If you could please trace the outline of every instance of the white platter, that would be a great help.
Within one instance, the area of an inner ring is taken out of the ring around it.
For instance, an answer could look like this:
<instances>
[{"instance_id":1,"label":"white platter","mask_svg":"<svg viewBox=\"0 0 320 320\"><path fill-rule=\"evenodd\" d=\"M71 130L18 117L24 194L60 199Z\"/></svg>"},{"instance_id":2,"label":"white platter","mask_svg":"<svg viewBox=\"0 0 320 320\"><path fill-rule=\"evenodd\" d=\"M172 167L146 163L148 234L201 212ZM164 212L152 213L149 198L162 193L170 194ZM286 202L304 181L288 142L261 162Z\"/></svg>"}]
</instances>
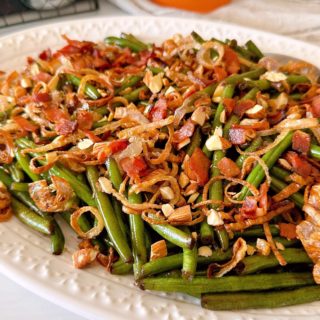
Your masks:
<instances>
[{"instance_id":1,"label":"white platter","mask_svg":"<svg viewBox=\"0 0 320 320\"><path fill-rule=\"evenodd\" d=\"M143 319L221 319L300 319L305 317L320 318L320 302L286 308L255 310L247 310L239 312L214 312L202 309L196 300L179 295L158 294L141 291L134 286L132 277L119 277L108 274L100 267L96 266L83 270L73 269L71 262L71 254L76 245L74 234L70 230L65 229L67 241L65 253L59 257L50 255L48 239L33 232L13 218L10 222L0 224L0 272L35 293L63 307L90 319ZM320 48L288 38L227 24L175 18L134 17L116 17L74 21L48 25L26 30L0 39L0 70L11 70L22 67L27 56L34 56L42 50L48 48L57 48L64 43L59 35L66 34L71 38L100 41L107 35L117 35L121 32L130 32L145 40L159 42L176 33L189 33L194 30L200 33L203 37L234 38L243 43L250 39L254 40L265 52L275 52L288 54L308 61L320 67Z\"/></svg>"}]
</instances>

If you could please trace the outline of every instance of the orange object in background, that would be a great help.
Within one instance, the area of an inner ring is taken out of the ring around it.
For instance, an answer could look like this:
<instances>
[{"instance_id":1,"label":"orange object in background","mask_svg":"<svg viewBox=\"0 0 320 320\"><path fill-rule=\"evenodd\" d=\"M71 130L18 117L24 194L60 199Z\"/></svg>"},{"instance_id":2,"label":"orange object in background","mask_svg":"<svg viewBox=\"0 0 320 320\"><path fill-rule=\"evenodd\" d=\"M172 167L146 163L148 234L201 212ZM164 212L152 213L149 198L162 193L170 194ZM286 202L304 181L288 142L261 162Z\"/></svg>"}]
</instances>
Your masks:
<instances>
[{"instance_id":1,"label":"orange object in background","mask_svg":"<svg viewBox=\"0 0 320 320\"><path fill-rule=\"evenodd\" d=\"M203 13L206 13L211 11L221 6L228 4L232 0L152 0L153 2L163 6L169 6L181 9Z\"/></svg>"}]
</instances>

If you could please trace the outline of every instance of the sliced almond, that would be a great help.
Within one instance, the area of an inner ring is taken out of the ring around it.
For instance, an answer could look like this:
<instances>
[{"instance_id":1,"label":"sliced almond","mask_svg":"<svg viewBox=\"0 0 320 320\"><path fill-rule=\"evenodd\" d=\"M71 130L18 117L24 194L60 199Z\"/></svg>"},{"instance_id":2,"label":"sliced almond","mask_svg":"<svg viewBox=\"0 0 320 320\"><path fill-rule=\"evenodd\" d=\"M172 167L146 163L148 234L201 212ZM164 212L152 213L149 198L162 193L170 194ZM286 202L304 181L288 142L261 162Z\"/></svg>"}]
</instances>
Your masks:
<instances>
[{"instance_id":1,"label":"sliced almond","mask_svg":"<svg viewBox=\"0 0 320 320\"><path fill-rule=\"evenodd\" d=\"M100 177L98 180L100 186L103 192L108 193L106 194L111 194L112 192L113 187L112 186L111 182L105 177Z\"/></svg>"},{"instance_id":2,"label":"sliced almond","mask_svg":"<svg viewBox=\"0 0 320 320\"><path fill-rule=\"evenodd\" d=\"M250 257L252 255L256 252L256 249L252 246L247 244L247 253Z\"/></svg>"},{"instance_id":3,"label":"sliced almond","mask_svg":"<svg viewBox=\"0 0 320 320\"><path fill-rule=\"evenodd\" d=\"M198 184L197 182L193 182L193 180L187 188L186 188L184 193L182 194L185 196L190 196L195 193L198 189Z\"/></svg>"},{"instance_id":4,"label":"sliced almond","mask_svg":"<svg viewBox=\"0 0 320 320\"><path fill-rule=\"evenodd\" d=\"M168 221L171 222L191 222L192 220L192 216L191 209L190 205L188 205L175 209L173 213L168 217Z\"/></svg>"},{"instance_id":5,"label":"sliced almond","mask_svg":"<svg viewBox=\"0 0 320 320\"><path fill-rule=\"evenodd\" d=\"M187 138L185 139L177 145L177 149L179 150L186 146L187 145L191 142L190 138Z\"/></svg>"},{"instance_id":6,"label":"sliced almond","mask_svg":"<svg viewBox=\"0 0 320 320\"><path fill-rule=\"evenodd\" d=\"M215 90L213 96L212 101L213 99L213 102L217 103L221 102L221 99L225 86L224 84L220 83Z\"/></svg>"},{"instance_id":7,"label":"sliced almond","mask_svg":"<svg viewBox=\"0 0 320 320\"><path fill-rule=\"evenodd\" d=\"M251 126L259 122L259 120L257 119L250 119L246 118L242 120L241 119L240 125Z\"/></svg>"},{"instance_id":8,"label":"sliced almond","mask_svg":"<svg viewBox=\"0 0 320 320\"><path fill-rule=\"evenodd\" d=\"M261 254L265 256L268 256L270 254L271 250L269 243L265 240L260 238L258 238L256 244L257 251Z\"/></svg>"},{"instance_id":9,"label":"sliced almond","mask_svg":"<svg viewBox=\"0 0 320 320\"><path fill-rule=\"evenodd\" d=\"M161 240L152 244L151 247L150 259L151 261L167 256L167 249L166 242L165 240Z\"/></svg>"},{"instance_id":10,"label":"sliced almond","mask_svg":"<svg viewBox=\"0 0 320 320\"><path fill-rule=\"evenodd\" d=\"M91 263L96 259L98 252L96 249L92 248L84 248L86 249L81 249L74 252L72 256L73 266L76 268L80 269L85 267Z\"/></svg>"},{"instance_id":11,"label":"sliced almond","mask_svg":"<svg viewBox=\"0 0 320 320\"><path fill-rule=\"evenodd\" d=\"M246 115L250 118L257 119L261 119L265 117L266 113L266 111L264 107L258 104L256 104L256 105L245 112Z\"/></svg>"},{"instance_id":12,"label":"sliced almond","mask_svg":"<svg viewBox=\"0 0 320 320\"><path fill-rule=\"evenodd\" d=\"M198 256L208 257L212 256L212 252L213 253L211 248L208 246L202 246L198 248Z\"/></svg>"},{"instance_id":13,"label":"sliced almond","mask_svg":"<svg viewBox=\"0 0 320 320\"><path fill-rule=\"evenodd\" d=\"M194 203L199 196L199 193L197 192L193 194L189 197L189 198L187 202L191 204Z\"/></svg>"},{"instance_id":14,"label":"sliced almond","mask_svg":"<svg viewBox=\"0 0 320 320\"><path fill-rule=\"evenodd\" d=\"M80 150L84 150L89 148L90 147L94 144L92 140L88 139L84 139L80 141L79 141L77 145L77 146Z\"/></svg>"},{"instance_id":15,"label":"sliced almond","mask_svg":"<svg viewBox=\"0 0 320 320\"><path fill-rule=\"evenodd\" d=\"M161 207L161 209L165 217L167 218L174 212L174 208L169 204L163 204Z\"/></svg>"},{"instance_id":16,"label":"sliced almond","mask_svg":"<svg viewBox=\"0 0 320 320\"><path fill-rule=\"evenodd\" d=\"M291 171L292 170L292 166L290 164L287 160L283 158L279 158L278 163L279 163L282 168L283 166L283 168Z\"/></svg>"},{"instance_id":17,"label":"sliced almond","mask_svg":"<svg viewBox=\"0 0 320 320\"><path fill-rule=\"evenodd\" d=\"M179 177L178 180L178 182L181 188L183 189L189 184L190 180L187 175L183 172L182 172Z\"/></svg>"},{"instance_id":18,"label":"sliced almond","mask_svg":"<svg viewBox=\"0 0 320 320\"><path fill-rule=\"evenodd\" d=\"M261 79L265 79L270 81L273 82L278 82L283 81L287 79L287 77L284 73L280 72L272 71L266 71L261 77Z\"/></svg>"},{"instance_id":19,"label":"sliced almond","mask_svg":"<svg viewBox=\"0 0 320 320\"><path fill-rule=\"evenodd\" d=\"M162 187L161 186L160 191L162 198L166 200L170 200L174 199L174 195L175 197L173 190L168 186L164 186L166 187Z\"/></svg>"},{"instance_id":20,"label":"sliced almond","mask_svg":"<svg viewBox=\"0 0 320 320\"><path fill-rule=\"evenodd\" d=\"M226 123L226 112L227 111L223 110L220 115L220 122L222 123Z\"/></svg>"},{"instance_id":21,"label":"sliced almond","mask_svg":"<svg viewBox=\"0 0 320 320\"><path fill-rule=\"evenodd\" d=\"M214 209L210 209L208 214L207 217L207 223L212 226L220 226L224 224L223 220L220 213Z\"/></svg>"},{"instance_id":22,"label":"sliced almond","mask_svg":"<svg viewBox=\"0 0 320 320\"><path fill-rule=\"evenodd\" d=\"M152 72L148 69L145 74L143 81L153 94L160 92L160 91L162 88L163 84L162 80L164 75L162 72L157 74L158 75L153 76Z\"/></svg>"},{"instance_id":23,"label":"sliced almond","mask_svg":"<svg viewBox=\"0 0 320 320\"><path fill-rule=\"evenodd\" d=\"M283 244L279 242L275 242L275 244L278 250L285 250L285 248Z\"/></svg>"},{"instance_id":24,"label":"sliced almond","mask_svg":"<svg viewBox=\"0 0 320 320\"><path fill-rule=\"evenodd\" d=\"M200 125L201 126L203 126L207 118L207 116L206 109L203 107L198 107L193 113L191 117L191 120L196 123Z\"/></svg>"}]
</instances>

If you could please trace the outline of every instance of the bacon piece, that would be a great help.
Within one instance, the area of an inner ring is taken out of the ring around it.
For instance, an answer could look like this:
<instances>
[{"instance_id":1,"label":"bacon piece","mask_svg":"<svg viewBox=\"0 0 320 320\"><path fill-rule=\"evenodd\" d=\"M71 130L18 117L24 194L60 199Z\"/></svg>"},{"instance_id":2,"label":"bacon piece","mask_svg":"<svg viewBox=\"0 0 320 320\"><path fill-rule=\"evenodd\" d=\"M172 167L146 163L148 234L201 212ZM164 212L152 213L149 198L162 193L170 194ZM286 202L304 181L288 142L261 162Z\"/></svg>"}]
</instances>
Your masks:
<instances>
[{"instance_id":1,"label":"bacon piece","mask_svg":"<svg viewBox=\"0 0 320 320\"><path fill-rule=\"evenodd\" d=\"M84 130L90 130L93 124L93 116L91 112L84 110L79 110L77 113L76 120L78 124L79 129Z\"/></svg>"},{"instance_id":2,"label":"bacon piece","mask_svg":"<svg viewBox=\"0 0 320 320\"><path fill-rule=\"evenodd\" d=\"M38 126L34 124L25 118L21 116L16 116L12 117L12 120L16 122L23 130L31 132L35 132L38 128Z\"/></svg>"},{"instance_id":3,"label":"bacon piece","mask_svg":"<svg viewBox=\"0 0 320 320\"><path fill-rule=\"evenodd\" d=\"M225 109L227 113L227 115L230 115L233 111L235 107L236 103L236 101L234 99L230 98L224 98L223 100L223 104Z\"/></svg>"},{"instance_id":4,"label":"bacon piece","mask_svg":"<svg viewBox=\"0 0 320 320\"><path fill-rule=\"evenodd\" d=\"M224 157L218 162L217 166L220 171L224 176L229 177L235 177L239 175L240 174L240 170L236 163L230 159L226 157Z\"/></svg>"},{"instance_id":5,"label":"bacon piece","mask_svg":"<svg viewBox=\"0 0 320 320\"><path fill-rule=\"evenodd\" d=\"M152 122L164 119L167 117L167 103L165 99L164 98L160 98L155 104L152 108L149 114L149 118Z\"/></svg>"},{"instance_id":6,"label":"bacon piece","mask_svg":"<svg viewBox=\"0 0 320 320\"><path fill-rule=\"evenodd\" d=\"M137 179L146 175L148 167L143 157L139 156L138 157L132 158L125 158L120 161L120 164L122 168L130 178Z\"/></svg>"},{"instance_id":7,"label":"bacon piece","mask_svg":"<svg viewBox=\"0 0 320 320\"><path fill-rule=\"evenodd\" d=\"M237 55L235 51L233 50L228 46L224 46L224 50L225 50L223 58L224 62L225 60L226 69L229 74L233 74L238 72L240 69L240 62Z\"/></svg>"},{"instance_id":8,"label":"bacon piece","mask_svg":"<svg viewBox=\"0 0 320 320\"><path fill-rule=\"evenodd\" d=\"M313 117L319 118L320 116L320 95L313 97L311 105L311 110Z\"/></svg>"},{"instance_id":9,"label":"bacon piece","mask_svg":"<svg viewBox=\"0 0 320 320\"><path fill-rule=\"evenodd\" d=\"M295 239L297 238L296 229L296 225L295 225L291 223L279 223L280 235L282 237L284 237L288 239Z\"/></svg>"},{"instance_id":10,"label":"bacon piece","mask_svg":"<svg viewBox=\"0 0 320 320\"><path fill-rule=\"evenodd\" d=\"M175 131L174 135L173 136L173 143L179 143L192 136L194 132L195 128L195 125L190 119L186 121L186 122L179 130Z\"/></svg>"},{"instance_id":11,"label":"bacon piece","mask_svg":"<svg viewBox=\"0 0 320 320\"><path fill-rule=\"evenodd\" d=\"M294 132L292 142L292 149L299 152L307 154L309 151L311 143L311 139L309 134L304 132L300 130L298 130Z\"/></svg>"},{"instance_id":12,"label":"bacon piece","mask_svg":"<svg viewBox=\"0 0 320 320\"><path fill-rule=\"evenodd\" d=\"M54 105L50 105L50 106L43 108L43 112L46 119L51 122L57 123L62 119L69 120L70 118L69 114L65 111L61 109Z\"/></svg>"},{"instance_id":13,"label":"bacon piece","mask_svg":"<svg viewBox=\"0 0 320 320\"><path fill-rule=\"evenodd\" d=\"M216 77L217 82L219 82L225 79L228 75L228 74L224 68L220 66L216 66L213 68L214 72L214 73Z\"/></svg>"},{"instance_id":14,"label":"bacon piece","mask_svg":"<svg viewBox=\"0 0 320 320\"><path fill-rule=\"evenodd\" d=\"M248 99L247 100L243 100L237 101L237 102L233 110L234 113L240 117L248 110L255 106L256 102L252 100Z\"/></svg>"},{"instance_id":15,"label":"bacon piece","mask_svg":"<svg viewBox=\"0 0 320 320\"><path fill-rule=\"evenodd\" d=\"M246 130L242 128L240 128L234 127L236 128L231 128L229 131L229 139L232 144L236 145L240 145L245 143L246 141Z\"/></svg>"},{"instance_id":16,"label":"bacon piece","mask_svg":"<svg viewBox=\"0 0 320 320\"><path fill-rule=\"evenodd\" d=\"M46 92L38 92L33 94L33 98L34 102L43 103L51 101L51 96Z\"/></svg>"},{"instance_id":17,"label":"bacon piece","mask_svg":"<svg viewBox=\"0 0 320 320\"><path fill-rule=\"evenodd\" d=\"M242 206L240 209L240 213L242 218L247 219L254 219L257 217L256 214L258 207L257 202L255 198L251 196L247 196L249 197L246 197Z\"/></svg>"},{"instance_id":18,"label":"bacon piece","mask_svg":"<svg viewBox=\"0 0 320 320\"><path fill-rule=\"evenodd\" d=\"M194 151L189 160L185 164L185 169L186 173L191 180L197 181L197 182L200 186L204 186L209 179L209 170L211 163L211 162L199 147L194 150Z\"/></svg>"},{"instance_id":19,"label":"bacon piece","mask_svg":"<svg viewBox=\"0 0 320 320\"><path fill-rule=\"evenodd\" d=\"M41 60L48 61L51 59L52 55L52 53L50 48L47 49L42 51L38 56Z\"/></svg>"},{"instance_id":20,"label":"bacon piece","mask_svg":"<svg viewBox=\"0 0 320 320\"><path fill-rule=\"evenodd\" d=\"M56 123L55 127L55 131L60 135L67 135L72 133L76 130L77 124L75 121L65 120L67 119L62 119L57 123Z\"/></svg>"},{"instance_id":21,"label":"bacon piece","mask_svg":"<svg viewBox=\"0 0 320 320\"><path fill-rule=\"evenodd\" d=\"M299 156L296 152L290 151L285 155L285 159L290 163L293 168L294 172L295 172L302 176L306 178L307 177L312 173L313 169L312 165L306 160Z\"/></svg>"},{"instance_id":22,"label":"bacon piece","mask_svg":"<svg viewBox=\"0 0 320 320\"><path fill-rule=\"evenodd\" d=\"M109 157L114 154L126 149L129 144L129 141L125 139L120 139L111 142L105 145L102 145L100 150L100 148L99 148L97 157L99 161L104 161Z\"/></svg>"}]
</instances>

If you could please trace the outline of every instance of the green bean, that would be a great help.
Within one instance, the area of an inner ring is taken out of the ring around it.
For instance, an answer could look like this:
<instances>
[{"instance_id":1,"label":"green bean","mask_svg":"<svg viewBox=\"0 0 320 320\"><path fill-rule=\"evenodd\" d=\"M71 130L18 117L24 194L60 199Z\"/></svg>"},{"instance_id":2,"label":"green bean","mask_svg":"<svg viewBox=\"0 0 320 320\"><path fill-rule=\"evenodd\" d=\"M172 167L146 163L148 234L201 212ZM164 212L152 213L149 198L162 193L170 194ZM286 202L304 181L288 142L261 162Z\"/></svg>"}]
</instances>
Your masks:
<instances>
[{"instance_id":1,"label":"green bean","mask_svg":"<svg viewBox=\"0 0 320 320\"><path fill-rule=\"evenodd\" d=\"M229 137L229 132L233 125L239 123L240 119L237 115L233 114L228 120L225 125L223 129L223 134L224 138L228 139Z\"/></svg>"},{"instance_id":2,"label":"green bean","mask_svg":"<svg viewBox=\"0 0 320 320\"><path fill-rule=\"evenodd\" d=\"M52 253L56 255L60 255L63 252L65 243L65 239L62 231L59 225L55 219L53 219L53 223L54 227L52 235L50 236L51 242L51 249Z\"/></svg>"},{"instance_id":3,"label":"green bean","mask_svg":"<svg viewBox=\"0 0 320 320\"><path fill-rule=\"evenodd\" d=\"M288 75L286 81L288 84L293 85L303 83L310 83L310 81L306 76L302 75L294 75L290 74L292 75Z\"/></svg>"},{"instance_id":4,"label":"green bean","mask_svg":"<svg viewBox=\"0 0 320 320\"><path fill-rule=\"evenodd\" d=\"M215 84L211 84L204 88L203 90L199 91L200 92L208 94L210 96L212 96L214 92L217 87L217 83L213 83Z\"/></svg>"},{"instance_id":5,"label":"green bean","mask_svg":"<svg viewBox=\"0 0 320 320\"><path fill-rule=\"evenodd\" d=\"M130 214L129 219L131 234L131 239L133 252L134 262L133 268L134 272L135 279L139 279L141 276L141 269L143 265L147 262L147 253L145 239L145 231L144 222L140 215ZM128 198L129 203L142 203L142 199L140 194L129 193Z\"/></svg>"},{"instance_id":6,"label":"green bean","mask_svg":"<svg viewBox=\"0 0 320 320\"><path fill-rule=\"evenodd\" d=\"M177 254L171 255L148 262L142 266L141 274L143 278L153 275L173 270L174 269L181 269L183 262L183 253L179 253ZM220 250L215 250L210 257L203 257L199 256L197 259L199 265L204 265L206 266L214 262L222 262L228 260L232 257L232 252L230 249L224 252Z\"/></svg>"},{"instance_id":7,"label":"green bean","mask_svg":"<svg viewBox=\"0 0 320 320\"><path fill-rule=\"evenodd\" d=\"M250 52L258 59L264 58L263 57L264 55L263 54L260 50L252 40L248 40L250 41L247 41L245 45L247 49Z\"/></svg>"},{"instance_id":8,"label":"green bean","mask_svg":"<svg viewBox=\"0 0 320 320\"><path fill-rule=\"evenodd\" d=\"M291 290L287 290L263 292L258 292L248 293L244 292L240 293L205 294L201 298L201 306L204 308L214 310L234 310L258 308L273 308L301 304L319 300L320 288L319 286L306 286Z\"/></svg>"},{"instance_id":9,"label":"green bean","mask_svg":"<svg viewBox=\"0 0 320 320\"><path fill-rule=\"evenodd\" d=\"M273 148L266 153L262 158L262 159L270 170L281 155L291 144L293 132L289 132L282 140L282 141ZM258 187L264 178L265 177L265 173L262 167L258 163L254 168L247 177L246 181L253 185L253 186ZM237 200L243 200L251 193L247 187L243 187Z\"/></svg>"},{"instance_id":10,"label":"green bean","mask_svg":"<svg viewBox=\"0 0 320 320\"><path fill-rule=\"evenodd\" d=\"M129 34L125 33L122 33L121 36L121 38L126 39L137 44L141 46L141 48L144 48L144 50L148 49L148 45L143 42L130 33Z\"/></svg>"},{"instance_id":11,"label":"green bean","mask_svg":"<svg viewBox=\"0 0 320 320\"><path fill-rule=\"evenodd\" d=\"M87 178L94 193L95 198L95 202L104 221L105 227L110 238L113 243L115 248L120 256L124 261L128 263L132 262L132 254L128 244L123 236L123 234L120 227L115 214L110 200L108 196L104 193L99 190L97 185L99 174L95 166L87 166Z\"/></svg>"},{"instance_id":12,"label":"green bean","mask_svg":"<svg viewBox=\"0 0 320 320\"><path fill-rule=\"evenodd\" d=\"M11 176L14 181L14 182L19 183L24 180L24 174L20 167L18 166L16 162L12 162L10 165L5 165L5 168L9 171Z\"/></svg>"},{"instance_id":13,"label":"green bean","mask_svg":"<svg viewBox=\"0 0 320 320\"><path fill-rule=\"evenodd\" d=\"M150 227L165 239L170 242L182 248L187 248L192 249L195 244L195 240L191 237L193 236L187 234L181 230L171 225L167 224L150 224ZM152 215L149 216L156 219L156 216Z\"/></svg>"},{"instance_id":14,"label":"green bean","mask_svg":"<svg viewBox=\"0 0 320 320\"><path fill-rule=\"evenodd\" d=\"M146 67L154 74L152 75L156 75L162 72L164 72L164 69L159 67L150 66Z\"/></svg>"},{"instance_id":15,"label":"green bean","mask_svg":"<svg viewBox=\"0 0 320 320\"><path fill-rule=\"evenodd\" d=\"M214 240L214 234L212 226L211 226L207 223L207 219L206 219L200 223L200 239L201 243L205 245L209 245L213 244Z\"/></svg>"},{"instance_id":16,"label":"green bean","mask_svg":"<svg viewBox=\"0 0 320 320\"><path fill-rule=\"evenodd\" d=\"M292 93L294 94L290 94L289 97L290 99L300 101L298 100L302 100L304 96L304 94L300 93Z\"/></svg>"},{"instance_id":17,"label":"green bean","mask_svg":"<svg viewBox=\"0 0 320 320\"><path fill-rule=\"evenodd\" d=\"M135 76L131 76L124 80L124 81L120 87L115 90L115 95L119 94L119 93L127 88L135 86L142 78L143 77L139 76L133 75Z\"/></svg>"},{"instance_id":18,"label":"green bean","mask_svg":"<svg viewBox=\"0 0 320 320\"><path fill-rule=\"evenodd\" d=\"M266 236L265 235L265 233L263 227L259 226L253 226L251 227L246 229L241 232L234 232L234 236L237 237L244 237L242 238L252 237L257 238ZM274 225L269 225L272 236L277 236L281 233L280 232L278 227Z\"/></svg>"},{"instance_id":19,"label":"green bean","mask_svg":"<svg viewBox=\"0 0 320 320\"><path fill-rule=\"evenodd\" d=\"M105 38L105 43L113 45L116 45L122 48L128 48L134 52L138 52L142 51L146 49L145 46L131 40L121 38L110 36Z\"/></svg>"},{"instance_id":20,"label":"green bean","mask_svg":"<svg viewBox=\"0 0 320 320\"><path fill-rule=\"evenodd\" d=\"M277 192L277 193L281 191L286 187L287 187L287 184L285 183L273 176L271 176L271 186L270 186L273 191ZM304 204L304 200L303 195L298 192L297 192L293 194L288 198L291 200L295 203L297 207L302 208Z\"/></svg>"},{"instance_id":21,"label":"green bean","mask_svg":"<svg viewBox=\"0 0 320 320\"><path fill-rule=\"evenodd\" d=\"M200 44L203 44L205 41L197 32L193 31L191 33L192 38L197 42Z\"/></svg>"},{"instance_id":22,"label":"green bean","mask_svg":"<svg viewBox=\"0 0 320 320\"><path fill-rule=\"evenodd\" d=\"M200 127L198 127L195 131L191 139L191 141L188 146L187 151L186 151L189 156L191 156L196 148L200 146L201 142L201 138Z\"/></svg>"},{"instance_id":23,"label":"green bean","mask_svg":"<svg viewBox=\"0 0 320 320\"><path fill-rule=\"evenodd\" d=\"M179 278L157 277L144 279L139 282L139 286L141 289L170 292L178 292L190 294L218 293L225 292L251 291L277 289L310 285L314 284L313 276L308 272L302 273L295 273L283 272L285 273L271 274L264 274L241 276L226 276L219 278L195 277L193 280L189 281Z\"/></svg>"},{"instance_id":24,"label":"green bean","mask_svg":"<svg viewBox=\"0 0 320 320\"><path fill-rule=\"evenodd\" d=\"M229 248L229 236L224 226L217 226L219 227L215 227L214 231L217 239L220 245L221 249L225 251L226 250Z\"/></svg>"},{"instance_id":25,"label":"green bean","mask_svg":"<svg viewBox=\"0 0 320 320\"><path fill-rule=\"evenodd\" d=\"M132 273L133 267L133 265L128 263L123 262L121 259L120 260L112 264L111 269L111 273L117 275L123 275L127 274Z\"/></svg>"},{"instance_id":26,"label":"green bean","mask_svg":"<svg viewBox=\"0 0 320 320\"><path fill-rule=\"evenodd\" d=\"M15 191L28 192L29 188L29 183L17 182L13 182L10 187L10 190Z\"/></svg>"},{"instance_id":27,"label":"green bean","mask_svg":"<svg viewBox=\"0 0 320 320\"><path fill-rule=\"evenodd\" d=\"M253 152L255 151L262 145L263 141L261 137L257 137L251 142L250 146L248 146L245 150L245 152ZM243 167L242 166L244 161L248 156L249 155L242 154L237 158L236 163L239 168Z\"/></svg>"},{"instance_id":28,"label":"green bean","mask_svg":"<svg viewBox=\"0 0 320 320\"><path fill-rule=\"evenodd\" d=\"M243 83L243 86L246 88L257 88L261 91L265 91L270 89L271 87L271 82L265 79L261 79L257 80L248 80Z\"/></svg>"},{"instance_id":29,"label":"green bean","mask_svg":"<svg viewBox=\"0 0 320 320\"><path fill-rule=\"evenodd\" d=\"M23 223L27 225L33 229L42 233L48 235L52 234L54 228L53 223L51 219L47 219L38 215L22 203L14 198L13 196L11 199L11 203L13 211L16 217Z\"/></svg>"},{"instance_id":30,"label":"green bean","mask_svg":"<svg viewBox=\"0 0 320 320\"><path fill-rule=\"evenodd\" d=\"M264 270L279 266L279 263L276 257L272 254L265 256L254 255L245 257L241 262L237 265L236 272L241 275L246 275L255 273ZM293 248L288 248L280 252L287 264L308 264L312 263L312 262L307 254L303 249Z\"/></svg>"},{"instance_id":31,"label":"green bean","mask_svg":"<svg viewBox=\"0 0 320 320\"><path fill-rule=\"evenodd\" d=\"M94 108L94 112L102 116L109 114L109 111L107 106L101 106L103 107L99 107L95 109Z\"/></svg>"},{"instance_id":32,"label":"green bean","mask_svg":"<svg viewBox=\"0 0 320 320\"><path fill-rule=\"evenodd\" d=\"M97 89L92 85L88 83L86 83L84 90L85 94L89 97L94 100L101 98L101 95ZM81 80L80 78L74 75L70 74L66 74L66 77L68 81L72 84L77 87L79 87Z\"/></svg>"},{"instance_id":33,"label":"green bean","mask_svg":"<svg viewBox=\"0 0 320 320\"><path fill-rule=\"evenodd\" d=\"M192 249L187 248L183 248L183 257L182 274L182 278L188 280L192 280L195 274L197 267L197 260L198 252L196 244ZM183 229L186 233L192 235L187 227Z\"/></svg>"},{"instance_id":34,"label":"green bean","mask_svg":"<svg viewBox=\"0 0 320 320\"><path fill-rule=\"evenodd\" d=\"M15 152L15 157L23 170L29 177L32 181L36 181L41 180L41 176L32 172L29 165L30 163L30 159L28 155L24 155L22 154L20 149L18 147Z\"/></svg>"},{"instance_id":35,"label":"green bean","mask_svg":"<svg viewBox=\"0 0 320 320\"><path fill-rule=\"evenodd\" d=\"M257 69L240 74L238 74L232 75L225 79L226 84L231 84L236 85L245 80L246 79L255 79L260 78L258 77L264 73L265 73L266 69L262 68L255 68Z\"/></svg>"},{"instance_id":36,"label":"green bean","mask_svg":"<svg viewBox=\"0 0 320 320\"><path fill-rule=\"evenodd\" d=\"M142 91L147 90L149 89L144 85L140 87L127 94L126 93L123 97L129 101L130 102L135 102L139 100L140 94Z\"/></svg>"},{"instance_id":37,"label":"green bean","mask_svg":"<svg viewBox=\"0 0 320 320\"><path fill-rule=\"evenodd\" d=\"M320 146L319 146L312 144L310 148L310 152L309 150L311 156L316 159L320 160Z\"/></svg>"},{"instance_id":38,"label":"green bean","mask_svg":"<svg viewBox=\"0 0 320 320\"><path fill-rule=\"evenodd\" d=\"M275 165L275 167L274 165L270 171L270 172L273 176L280 179L281 180L286 181L290 180L290 172Z\"/></svg>"}]
</instances>

